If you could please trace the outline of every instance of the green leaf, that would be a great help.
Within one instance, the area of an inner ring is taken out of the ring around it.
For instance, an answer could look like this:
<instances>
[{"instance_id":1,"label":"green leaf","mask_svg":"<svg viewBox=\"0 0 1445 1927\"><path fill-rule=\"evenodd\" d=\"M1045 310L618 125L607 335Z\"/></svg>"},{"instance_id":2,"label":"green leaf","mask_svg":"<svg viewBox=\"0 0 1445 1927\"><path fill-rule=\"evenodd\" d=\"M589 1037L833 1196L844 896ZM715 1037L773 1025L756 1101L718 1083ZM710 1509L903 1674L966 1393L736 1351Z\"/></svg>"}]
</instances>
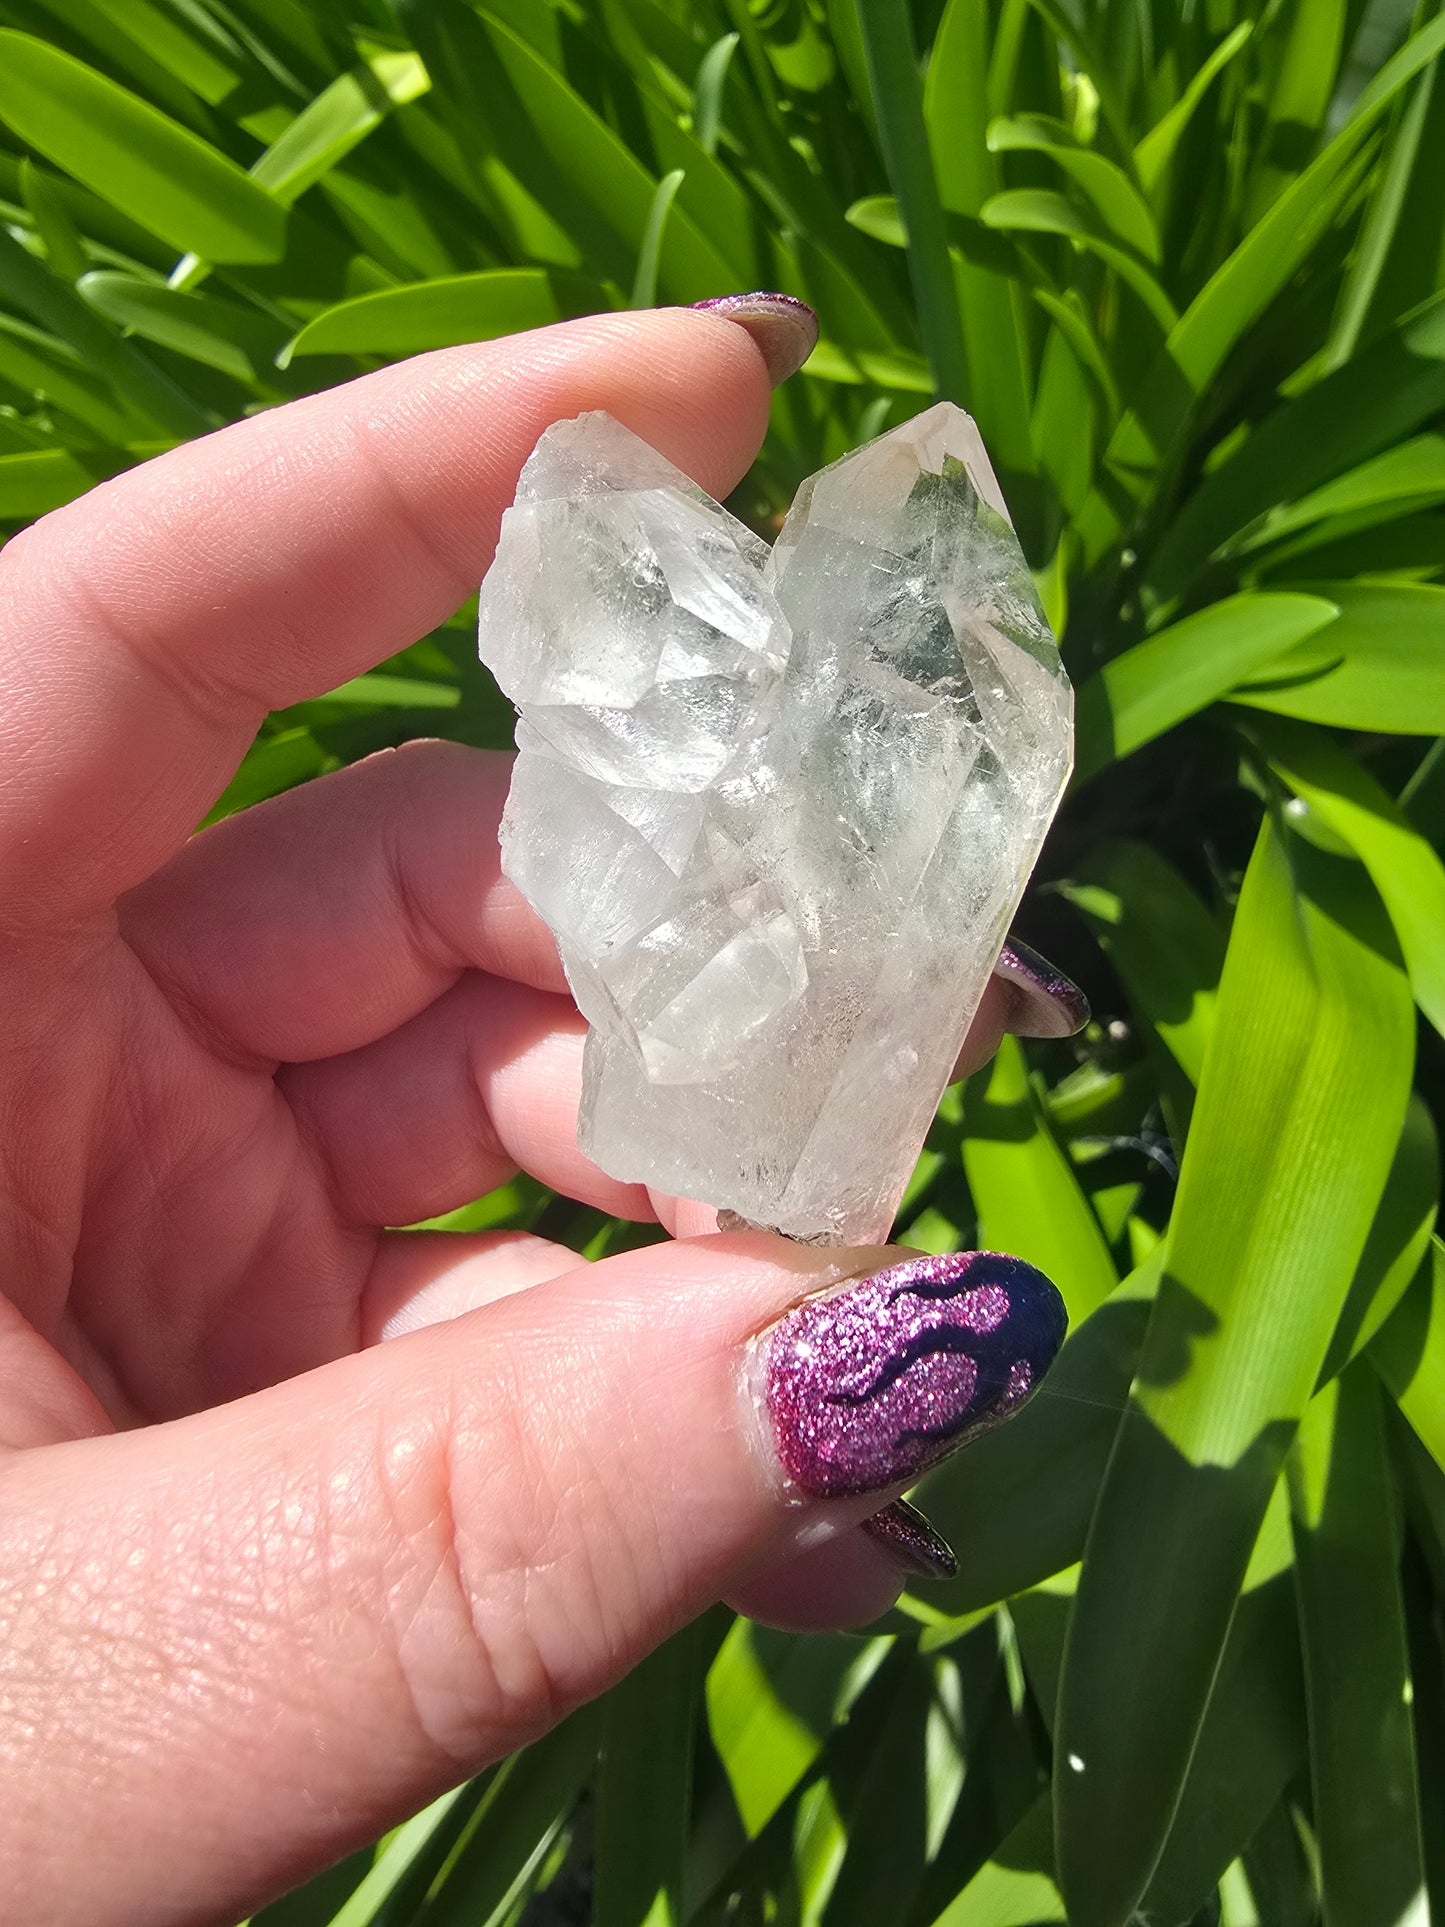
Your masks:
<instances>
[{"instance_id":1,"label":"green leaf","mask_svg":"<svg viewBox=\"0 0 1445 1927\"><path fill-rule=\"evenodd\" d=\"M85 274L76 286L89 305L113 323L248 384L274 380L274 358L288 337L285 325L260 310L206 294L183 292L103 269Z\"/></svg>"},{"instance_id":2,"label":"green leaf","mask_svg":"<svg viewBox=\"0 0 1445 1927\"><path fill-rule=\"evenodd\" d=\"M575 1711L537 1742L511 1757L496 1771L450 1856L445 1877L427 1898L424 1915L426 1927L510 1927L572 1812L595 1763L601 1724L600 1708L595 1703ZM328 1927L359 1927L372 1916L364 1915L355 1922L339 1917Z\"/></svg>"},{"instance_id":3,"label":"green leaf","mask_svg":"<svg viewBox=\"0 0 1445 1927\"><path fill-rule=\"evenodd\" d=\"M683 169L673 169L658 184L649 213L638 257L629 305L636 310L656 306L659 265L668 217L679 189L686 177Z\"/></svg>"},{"instance_id":4,"label":"green leaf","mask_svg":"<svg viewBox=\"0 0 1445 1927\"><path fill-rule=\"evenodd\" d=\"M1445 499L1445 435L1430 433L1407 439L1321 487L1270 513L1255 532L1239 546L1247 554L1303 529L1335 517L1351 517L1351 528L1364 526L1369 511L1391 516Z\"/></svg>"},{"instance_id":5,"label":"green leaf","mask_svg":"<svg viewBox=\"0 0 1445 1927\"><path fill-rule=\"evenodd\" d=\"M1073 1322L1083 1319L1113 1293L1119 1278L1101 1228L1064 1152L1055 1143L1029 1080L1027 1060L1017 1038L1005 1037L991 1067L970 1078L965 1097L963 1160L978 1216L980 1241L989 1249L1009 1252L1039 1267L1060 1288Z\"/></svg>"},{"instance_id":6,"label":"green leaf","mask_svg":"<svg viewBox=\"0 0 1445 1927\"><path fill-rule=\"evenodd\" d=\"M1062 1923L1068 1919L1052 1871L1052 1827L1048 1796L1042 1796L946 1909L935 1920L932 1927L1045 1927L1045 1923Z\"/></svg>"},{"instance_id":7,"label":"green leaf","mask_svg":"<svg viewBox=\"0 0 1445 1927\"><path fill-rule=\"evenodd\" d=\"M1250 1581L1231 1626L1210 1705L1167 1847L1138 1912L1144 1921L1190 1922L1204 1906L1228 1864L1244 1850L1300 1765L1305 1751L1304 1705L1289 1566L1291 1555L1287 1507L1278 1488L1252 1559ZM1010 1608L1033 1689L1046 1722L1052 1727L1075 1575L1062 1576L1012 1602Z\"/></svg>"},{"instance_id":8,"label":"green leaf","mask_svg":"<svg viewBox=\"0 0 1445 1927\"><path fill-rule=\"evenodd\" d=\"M548 268L486 270L396 287L361 296L328 309L306 325L283 352L283 363L298 355L337 353L394 356L499 337L596 310L604 304L600 289L575 277Z\"/></svg>"},{"instance_id":9,"label":"green leaf","mask_svg":"<svg viewBox=\"0 0 1445 1927\"><path fill-rule=\"evenodd\" d=\"M93 451L53 448L0 455L0 521L31 520L87 492L95 483L164 448L167 444L157 443L122 451L103 450Z\"/></svg>"},{"instance_id":10,"label":"green leaf","mask_svg":"<svg viewBox=\"0 0 1445 1927\"><path fill-rule=\"evenodd\" d=\"M196 400L89 308L77 293L33 258L0 223L0 280L9 299L29 313L45 331L60 338L92 371L110 383L119 398L141 410L148 420L178 439L204 433L218 424L218 417Z\"/></svg>"},{"instance_id":11,"label":"green leaf","mask_svg":"<svg viewBox=\"0 0 1445 1927\"><path fill-rule=\"evenodd\" d=\"M66 413L104 443L120 444L146 429L147 418L114 392L114 385L86 365L72 347L57 337L0 311L0 382L7 382Z\"/></svg>"},{"instance_id":12,"label":"green leaf","mask_svg":"<svg viewBox=\"0 0 1445 1927\"><path fill-rule=\"evenodd\" d=\"M20 162L21 187L37 233L43 244L47 263L58 278L74 282L83 272L87 264L82 241L63 199L57 192L50 177L27 157Z\"/></svg>"},{"instance_id":13,"label":"green leaf","mask_svg":"<svg viewBox=\"0 0 1445 1927\"><path fill-rule=\"evenodd\" d=\"M1346 131L1276 202L1205 285L1169 333L1132 410L1121 419L1106 452L1106 461L1125 492L1143 495L1150 481L1174 462L1198 398L1243 335L1258 320L1317 244L1365 168L1358 151L1362 134ZM1118 514L1108 510L1088 528L1091 553L1102 547L1120 527Z\"/></svg>"},{"instance_id":14,"label":"green leaf","mask_svg":"<svg viewBox=\"0 0 1445 1927\"><path fill-rule=\"evenodd\" d=\"M1362 144L1394 95L1445 47L1445 14L1416 33L1361 94L1351 117L1322 153L1289 185L1197 295L1170 334L1135 408L1119 422L1106 458L1125 489L1138 494L1143 480L1171 461L1198 396L1249 327L1265 312L1318 242L1363 173ZM1120 526L1118 512L1101 501L1086 530L1090 555L1098 553Z\"/></svg>"},{"instance_id":15,"label":"green leaf","mask_svg":"<svg viewBox=\"0 0 1445 1927\"><path fill-rule=\"evenodd\" d=\"M1135 171L1146 192L1153 192L1168 166L1199 105L1216 77L1247 43L1254 29L1254 21L1244 20L1235 26L1213 50L1192 77L1180 97L1138 142L1133 153Z\"/></svg>"},{"instance_id":16,"label":"green leaf","mask_svg":"<svg viewBox=\"0 0 1445 1927\"><path fill-rule=\"evenodd\" d=\"M1436 1028L1445 1036L1445 864L1404 814L1353 757L1320 732L1278 721L1252 727L1275 770L1305 804L1352 849L1367 869L1391 917L1418 1004ZM1445 651L1444 625L1437 640ZM1441 610L1445 613L1445 592L1439 592Z\"/></svg>"},{"instance_id":17,"label":"green leaf","mask_svg":"<svg viewBox=\"0 0 1445 1927\"><path fill-rule=\"evenodd\" d=\"M368 1927L380 1917L385 1906L459 1808L475 1797L475 1789L468 1783L445 1794L395 1830L370 1871L328 1923L330 1927Z\"/></svg>"},{"instance_id":18,"label":"green leaf","mask_svg":"<svg viewBox=\"0 0 1445 1927\"><path fill-rule=\"evenodd\" d=\"M336 767L337 759L327 753L306 726L297 725L260 737L248 753L236 775L204 819L209 824Z\"/></svg>"},{"instance_id":19,"label":"green leaf","mask_svg":"<svg viewBox=\"0 0 1445 1927\"><path fill-rule=\"evenodd\" d=\"M989 125L987 139L990 152L1027 151L1044 152L1084 192L1117 242L1155 265L1162 259L1160 237L1151 210L1125 171L1105 156L1080 143L1064 124L1039 115L997 118Z\"/></svg>"},{"instance_id":20,"label":"green leaf","mask_svg":"<svg viewBox=\"0 0 1445 1927\"><path fill-rule=\"evenodd\" d=\"M712 1740L727 1776L747 1836L756 1837L817 1758L832 1727L850 1707L885 1656L890 1642L883 1638L862 1643L844 1635L799 1635L774 1631L740 1618L734 1623L707 1675L706 1704Z\"/></svg>"},{"instance_id":21,"label":"green leaf","mask_svg":"<svg viewBox=\"0 0 1445 1927\"><path fill-rule=\"evenodd\" d=\"M1312 1807L1326 1920L1390 1926L1420 1913L1425 1894L1411 1712L1411 1685L1398 1571L1400 1527L1377 1379L1362 1361L1313 1399L1306 1411L1289 1464L1300 1616L1308 1694Z\"/></svg>"},{"instance_id":22,"label":"green leaf","mask_svg":"<svg viewBox=\"0 0 1445 1927\"><path fill-rule=\"evenodd\" d=\"M867 350L847 351L829 341L819 341L802 370L806 378L852 386L871 385L909 395L933 396L934 391L933 377L927 363L920 358L876 353Z\"/></svg>"},{"instance_id":23,"label":"green leaf","mask_svg":"<svg viewBox=\"0 0 1445 1927\"><path fill-rule=\"evenodd\" d=\"M1171 1833L1140 1907L1145 1919L1183 1922L1207 1914L1213 1891L1230 1864L1246 1850L1300 1768L1305 1753L1306 1729L1290 1575L1283 1567L1290 1553L1285 1525L1279 1571L1247 1587L1233 1619ZM1271 1537L1268 1519L1260 1542ZM1261 1543L1254 1559L1271 1550ZM1265 1559L1272 1567L1280 1552Z\"/></svg>"},{"instance_id":24,"label":"green leaf","mask_svg":"<svg viewBox=\"0 0 1445 1927\"><path fill-rule=\"evenodd\" d=\"M1336 604L1314 595L1281 592L1237 594L1180 620L1112 659L1079 687L1076 700L1076 786L1227 694L1252 673L1335 621Z\"/></svg>"},{"instance_id":25,"label":"green leaf","mask_svg":"<svg viewBox=\"0 0 1445 1927\"><path fill-rule=\"evenodd\" d=\"M906 0L858 0L858 16L872 89L874 111L890 179L908 235L909 265L923 338L938 394L962 403L970 396L971 380L943 214L923 113L921 85Z\"/></svg>"},{"instance_id":26,"label":"green leaf","mask_svg":"<svg viewBox=\"0 0 1445 1927\"><path fill-rule=\"evenodd\" d=\"M63 52L23 33L0 29L0 115L21 138L169 244L219 262L265 262L279 259L285 247L285 212L279 203L226 156L131 92Z\"/></svg>"},{"instance_id":27,"label":"green leaf","mask_svg":"<svg viewBox=\"0 0 1445 1927\"><path fill-rule=\"evenodd\" d=\"M353 679L309 702L295 705L291 714L318 706L340 704L349 707L395 707L434 710L449 710L458 707L462 695L457 685L378 673L369 673Z\"/></svg>"},{"instance_id":28,"label":"green leaf","mask_svg":"<svg viewBox=\"0 0 1445 1927\"><path fill-rule=\"evenodd\" d=\"M705 1670L714 1644L704 1620L669 1639L605 1697L602 1708L600 1767L596 1783L595 1887L591 1927L681 1927L685 1917L683 1895L691 1798L693 1738Z\"/></svg>"},{"instance_id":29,"label":"green leaf","mask_svg":"<svg viewBox=\"0 0 1445 1927\"><path fill-rule=\"evenodd\" d=\"M1122 1927L1146 1888L1168 1833L1253 1543L1294 1429L1315 1383L1362 1251L1404 1116L1414 1054L1408 987L1362 873L1294 841L1267 819L1240 896L1164 1260L1165 1272L1127 1414L1091 1526L1060 1697L1056 1806L1062 1885L1077 1927Z\"/></svg>"},{"instance_id":30,"label":"green leaf","mask_svg":"<svg viewBox=\"0 0 1445 1927\"><path fill-rule=\"evenodd\" d=\"M1173 1136L1181 1147L1214 1023L1226 942L1221 927L1168 861L1147 845L1129 838L1099 843L1077 868L1075 881L1060 888L1086 919L1128 990L1133 1004L1170 1060L1159 1065L1160 1092ZM1170 1074L1171 1064L1183 1073L1184 1087Z\"/></svg>"},{"instance_id":31,"label":"green leaf","mask_svg":"<svg viewBox=\"0 0 1445 1927\"><path fill-rule=\"evenodd\" d=\"M927 1511L951 1542L969 1548L957 1578L935 1589L947 1612L960 1613L989 1606L1050 1578L1082 1557L1085 1537L1128 1394L1160 1270L1158 1253L1130 1274L1106 1302L1072 1330L1042 1386L1022 1412L929 1475L925 1485Z\"/></svg>"},{"instance_id":32,"label":"green leaf","mask_svg":"<svg viewBox=\"0 0 1445 1927\"><path fill-rule=\"evenodd\" d=\"M1445 677L1441 670L1445 641L1445 588L1426 585L1339 582L1311 585L1340 609L1338 619L1275 661L1270 679L1258 678L1233 691L1231 701L1309 721L1347 728L1421 735L1445 733Z\"/></svg>"},{"instance_id":33,"label":"green leaf","mask_svg":"<svg viewBox=\"0 0 1445 1927\"><path fill-rule=\"evenodd\" d=\"M1369 1348L1369 1357L1400 1409L1439 1467L1445 1471L1445 1244L1436 1238L1409 1291Z\"/></svg>"},{"instance_id":34,"label":"green leaf","mask_svg":"<svg viewBox=\"0 0 1445 1927\"><path fill-rule=\"evenodd\" d=\"M379 54L336 79L311 101L250 169L251 177L287 207L332 168L376 128L393 108L421 97L431 84L421 59L413 53Z\"/></svg>"},{"instance_id":35,"label":"green leaf","mask_svg":"<svg viewBox=\"0 0 1445 1927\"><path fill-rule=\"evenodd\" d=\"M948 0L936 31L925 78L923 109L939 200L946 213L976 221L980 208L1002 185L999 165L987 148L987 57L991 27L986 0ZM1007 489L1014 475L1032 475L1036 466L1030 421L1030 378L1027 329L1020 287L964 258L955 261L955 281L970 381L969 402Z\"/></svg>"},{"instance_id":36,"label":"green leaf","mask_svg":"<svg viewBox=\"0 0 1445 1927\"><path fill-rule=\"evenodd\" d=\"M1427 179L1430 169L1419 165L1422 143L1429 127L1432 102L1439 94L1439 66L1426 70L1414 84L1411 97L1390 133L1384 165L1380 168L1358 242L1347 268L1325 354L1325 368L1336 369L1354 354L1373 310L1378 313L1383 292L1388 299L1387 271L1397 241L1418 241L1408 230L1412 184L1416 175ZM1404 299L1385 309L1379 319L1390 319L1415 303Z\"/></svg>"},{"instance_id":37,"label":"green leaf","mask_svg":"<svg viewBox=\"0 0 1445 1927\"><path fill-rule=\"evenodd\" d=\"M988 226L1008 231L1039 232L1064 236L1106 262L1139 297L1166 335L1178 325L1179 316L1170 298L1146 265L1094 224L1065 197L1050 190L1033 188L1008 190L993 197L981 210L980 218Z\"/></svg>"},{"instance_id":38,"label":"green leaf","mask_svg":"<svg viewBox=\"0 0 1445 1927\"><path fill-rule=\"evenodd\" d=\"M923 1875L932 1846L946 1829L965 1777L958 1706L948 1688L955 1668L951 1658L926 1659L912 1656L892 1690L880 1731L872 1735L861 1767L840 1757L829 1772L830 1793L845 1831L846 1846L831 1882L822 1927L876 1927L881 1920L904 1918Z\"/></svg>"},{"instance_id":39,"label":"green leaf","mask_svg":"<svg viewBox=\"0 0 1445 1927\"><path fill-rule=\"evenodd\" d=\"M1145 590L1156 601L1169 602L1182 590L1209 555L1280 502L1293 502L1408 434L1445 405L1445 293L1440 292L1341 368L1267 416L1235 453L1214 468L1171 523L1147 568Z\"/></svg>"},{"instance_id":40,"label":"green leaf","mask_svg":"<svg viewBox=\"0 0 1445 1927\"><path fill-rule=\"evenodd\" d=\"M1245 219L1257 219L1296 174L1304 158L1310 153L1335 89L1347 14L1346 0L1296 0L1289 11L1272 78L1258 157L1252 175Z\"/></svg>"},{"instance_id":41,"label":"green leaf","mask_svg":"<svg viewBox=\"0 0 1445 1927\"><path fill-rule=\"evenodd\" d=\"M1321 1370L1319 1385L1324 1386L1375 1338L1410 1289L1427 1258L1438 1213L1440 1190L1440 1148L1432 1115L1417 1093L1413 1093L1392 1165L1364 1249Z\"/></svg>"},{"instance_id":42,"label":"green leaf","mask_svg":"<svg viewBox=\"0 0 1445 1927\"><path fill-rule=\"evenodd\" d=\"M722 117L723 97L728 70L739 41L739 36L736 32L723 35L711 45L699 64L694 86L693 137L706 154L715 154Z\"/></svg>"},{"instance_id":43,"label":"green leaf","mask_svg":"<svg viewBox=\"0 0 1445 1927\"><path fill-rule=\"evenodd\" d=\"M513 111L519 110L526 126L516 132L535 151L540 149L574 195L593 210L594 218L616 237L633 267L644 241L658 183L624 143L567 82L501 21L488 17L487 33L497 61L497 85L511 90ZM728 291L735 283L726 257L688 214L684 197L673 210L668 229L668 248L660 279L667 299L689 301Z\"/></svg>"}]
</instances>

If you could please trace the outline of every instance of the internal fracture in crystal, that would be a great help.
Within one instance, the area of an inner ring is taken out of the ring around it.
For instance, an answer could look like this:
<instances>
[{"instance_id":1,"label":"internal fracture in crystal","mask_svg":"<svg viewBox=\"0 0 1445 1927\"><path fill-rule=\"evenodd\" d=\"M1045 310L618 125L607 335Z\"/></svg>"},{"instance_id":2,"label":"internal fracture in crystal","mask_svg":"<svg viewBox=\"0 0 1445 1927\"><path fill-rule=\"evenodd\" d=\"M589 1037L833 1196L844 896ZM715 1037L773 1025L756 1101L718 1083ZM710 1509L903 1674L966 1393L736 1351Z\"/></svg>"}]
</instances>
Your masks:
<instances>
[{"instance_id":1,"label":"internal fracture in crystal","mask_svg":"<svg viewBox=\"0 0 1445 1927\"><path fill-rule=\"evenodd\" d=\"M502 834L504 868L554 931L578 1006L590 1022L578 1143L605 1171L810 1240L864 1242L884 1237L1071 768L1072 694L978 431L966 413L944 402L807 480L772 551L661 456L603 413L549 427L526 466L481 595L481 654L519 710L518 757Z\"/></svg>"}]
</instances>

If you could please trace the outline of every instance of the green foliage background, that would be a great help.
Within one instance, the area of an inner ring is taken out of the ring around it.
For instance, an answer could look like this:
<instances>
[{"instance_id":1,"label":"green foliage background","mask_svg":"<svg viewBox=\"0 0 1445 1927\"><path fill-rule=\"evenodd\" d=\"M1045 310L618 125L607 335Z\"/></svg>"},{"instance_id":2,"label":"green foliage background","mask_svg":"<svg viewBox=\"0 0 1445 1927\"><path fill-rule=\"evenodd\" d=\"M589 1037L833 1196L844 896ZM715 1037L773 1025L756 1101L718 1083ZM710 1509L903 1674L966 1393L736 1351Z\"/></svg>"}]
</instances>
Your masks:
<instances>
[{"instance_id":1,"label":"green foliage background","mask_svg":"<svg viewBox=\"0 0 1445 1927\"><path fill-rule=\"evenodd\" d=\"M1097 1021L1074 1045L1006 1046L993 1068L947 1095L900 1221L915 1247L1003 1246L1045 1265L1068 1296L1075 1328L1044 1396L929 1482L926 1504L960 1549L962 1573L866 1638L781 1636L713 1613L600 1703L261 1917L266 1927L539 1923L983 1927L1032 1922L1392 1923L1445 1914L1445 1257L1434 1241L1445 1010L1445 86L1445 14L1359 0L235 0L231 0L0 0L0 518L13 527L170 443L408 353L601 309L767 286L805 294L824 319L810 368L778 396L769 442L737 505L765 527L806 473L943 393L967 404L983 426L1079 691L1079 769L1026 908L1024 931L1089 987ZM268 721L218 814L415 733L505 742L511 715L477 668L467 611L376 673ZM535 1224L595 1255L636 1234L520 1181L445 1222Z\"/></svg>"}]
</instances>

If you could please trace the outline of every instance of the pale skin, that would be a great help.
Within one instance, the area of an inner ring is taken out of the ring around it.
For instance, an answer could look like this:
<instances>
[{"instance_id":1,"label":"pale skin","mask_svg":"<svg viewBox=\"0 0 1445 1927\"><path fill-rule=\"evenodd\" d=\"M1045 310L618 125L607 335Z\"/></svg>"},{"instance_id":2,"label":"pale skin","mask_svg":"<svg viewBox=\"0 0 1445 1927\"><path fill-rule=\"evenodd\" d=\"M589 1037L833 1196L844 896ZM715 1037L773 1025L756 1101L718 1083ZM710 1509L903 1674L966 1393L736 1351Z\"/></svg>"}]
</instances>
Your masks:
<instances>
[{"instance_id":1,"label":"pale skin","mask_svg":"<svg viewBox=\"0 0 1445 1927\"><path fill-rule=\"evenodd\" d=\"M508 760L442 743L384 754L192 837L268 711L334 688L435 627L477 586L522 462L548 421L604 407L720 496L738 482L763 439L770 391L762 357L743 328L709 314L669 311L598 319L418 359L176 450L45 519L0 555L0 1470L0 1889L17 1924L232 1921L552 1724L717 1597L788 1625L855 1624L885 1608L901 1581L886 1553L853 1528L885 1498L802 1506L786 1492L738 1388L747 1340L810 1289L882 1263L882 1253L807 1253L761 1235L708 1236L710 1214L605 1177L575 1147L583 1034L549 937L500 873L496 842ZM680 1240L590 1265L529 1235L425 1236L386 1230L463 1204L521 1170L612 1214L662 1221ZM969 1066L997 1047L1003 1000L991 991L969 1036Z\"/></svg>"}]
</instances>

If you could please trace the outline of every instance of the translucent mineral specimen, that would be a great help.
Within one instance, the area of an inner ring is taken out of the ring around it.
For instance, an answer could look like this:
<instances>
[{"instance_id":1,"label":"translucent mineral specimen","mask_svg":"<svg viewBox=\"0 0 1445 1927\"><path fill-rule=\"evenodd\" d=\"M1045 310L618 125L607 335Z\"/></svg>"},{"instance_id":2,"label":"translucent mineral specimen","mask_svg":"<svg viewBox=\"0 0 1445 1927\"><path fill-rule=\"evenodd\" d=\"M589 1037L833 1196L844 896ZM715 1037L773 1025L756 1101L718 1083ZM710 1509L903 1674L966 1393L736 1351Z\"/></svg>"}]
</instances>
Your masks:
<instances>
[{"instance_id":1,"label":"translucent mineral specimen","mask_svg":"<svg viewBox=\"0 0 1445 1927\"><path fill-rule=\"evenodd\" d=\"M772 551L647 445L601 413L550 427L526 466L481 596L481 653L520 710L517 763L502 833L504 867L555 932L577 1003L590 1022L579 1143L604 1170L810 1240L863 1242L884 1237L1071 767L1072 694L974 422L945 402L826 468L804 484Z\"/></svg>"}]
</instances>

